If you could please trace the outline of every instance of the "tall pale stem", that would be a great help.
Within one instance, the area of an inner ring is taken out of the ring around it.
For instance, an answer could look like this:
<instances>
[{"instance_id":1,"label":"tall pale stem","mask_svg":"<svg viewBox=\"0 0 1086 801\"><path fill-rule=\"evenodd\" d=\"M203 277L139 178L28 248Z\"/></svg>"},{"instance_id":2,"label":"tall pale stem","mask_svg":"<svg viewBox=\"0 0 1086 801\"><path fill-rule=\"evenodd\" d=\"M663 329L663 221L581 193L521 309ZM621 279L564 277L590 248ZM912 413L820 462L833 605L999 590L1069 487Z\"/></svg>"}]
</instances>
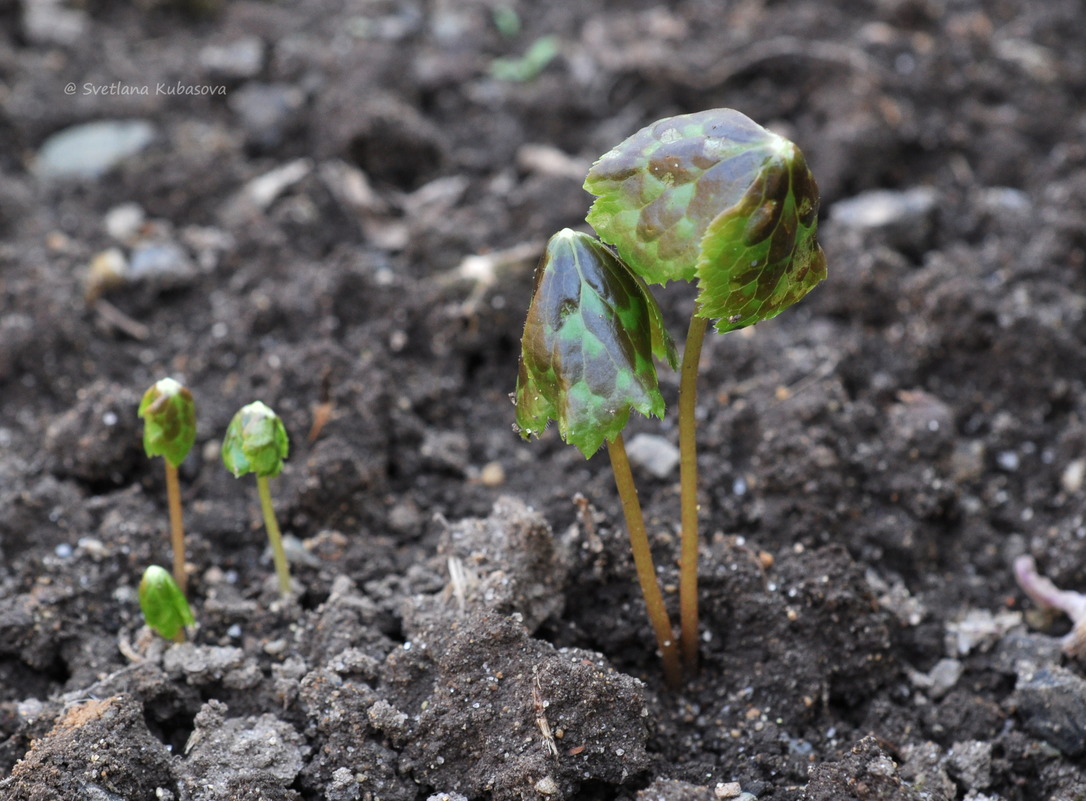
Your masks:
<instances>
[{"instance_id":1,"label":"tall pale stem","mask_svg":"<svg viewBox=\"0 0 1086 801\"><path fill-rule=\"evenodd\" d=\"M185 562L185 548L182 510L178 468L164 459L166 467L166 479L171 536L173 578L183 596L186 594L187 576Z\"/></svg>"},{"instance_id":2,"label":"tall pale stem","mask_svg":"<svg viewBox=\"0 0 1086 801\"><path fill-rule=\"evenodd\" d=\"M257 484L265 526L272 549L274 563L278 579L280 594L286 597L290 592L290 579L288 563L286 558L281 535L274 512L271 497L268 478L264 476L257 476Z\"/></svg>"},{"instance_id":3,"label":"tall pale stem","mask_svg":"<svg viewBox=\"0 0 1086 801\"><path fill-rule=\"evenodd\" d=\"M653 627L662 658L665 680L670 687L675 688L681 684L681 670L674 635L658 582L641 510L622 436L618 435L607 447L627 526L636 569L650 621Z\"/></svg>"},{"instance_id":4,"label":"tall pale stem","mask_svg":"<svg viewBox=\"0 0 1086 801\"><path fill-rule=\"evenodd\" d=\"M696 441L696 407L698 371L702 346L708 323L708 319L697 316L697 308L689 327L680 370L679 409L680 486L681 514L680 601L682 658L689 675L696 673L698 662L698 556L699 540L698 509L698 475Z\"/></svg>"}]
</instances>

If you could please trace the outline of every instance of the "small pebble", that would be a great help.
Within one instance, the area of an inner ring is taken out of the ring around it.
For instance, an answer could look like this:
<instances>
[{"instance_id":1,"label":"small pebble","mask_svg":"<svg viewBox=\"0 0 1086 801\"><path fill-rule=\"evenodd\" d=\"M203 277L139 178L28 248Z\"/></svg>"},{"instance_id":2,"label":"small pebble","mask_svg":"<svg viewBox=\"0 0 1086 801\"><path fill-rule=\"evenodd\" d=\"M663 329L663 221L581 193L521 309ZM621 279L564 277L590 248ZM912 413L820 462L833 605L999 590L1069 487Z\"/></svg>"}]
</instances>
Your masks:
<instances>
[{"instance_id":1,"label":"small pebble","mask_svg":"<svg viewBox=\"0 0 1086 801\"><path fill-rule=\"evenodd\" d=\"M501 463L496 461L492 461L483 466L479 474L479 482L483 485L489 487L497 487L504 484L506 478L505 471Z\"/></svg>"},{"instance_id":2,"label":"small pebble","mask_svg":"<svg viewBox=\"0 0 1086 801\"><path fill-rule=\"evenodd\" d=\"M549 796L557 794L559 792L559 788L552 777L546 776L535 783L535 789L541 794Z\"/></svg>"},{"instance_id":3,"label":"small pebble","mask_svg":"<svg viewBox=\"0 0 1086 801\"><path fill-rule=\"evenodd\" d=\"M130 243L135 239L146 220L145 212L139 204L132 202L118 205L109 210L104 217L104 227L106 232L112 239L124 243Z\"/></svg>"},{"instance_id":4,"label":"small pebble","mask_svg":"<svg viewBox=\"0 0 1086 801\"><path fill-rule=\"evenodd\" d=\"M239 80L249 79L257 76L263 67L265 56L265 44L258 36L244 36L222 45L214 44L205 46L199 53L199 62L208 72L220 77Z\"/></svg>"},{"instance_id":5,"label":"small pebble","mask_svg":"<svg viewBox=\"0 0 1086 801\"><path fill-rule=\"evenodd\" d=\"M998 641L1008 631L1021 624L1022 616L1017 612L1004 612L994 615L988 610L971 610L962 619L953 621L947 624L946 646L948 652L964 657L977 648L985 651Z\"/></svg>"},{"instance_id":6,"label":"small pebble","mask_svg":"<svg viewBox=\"0 0 1086 801\"><path fill-rule=\"evenodd\" d=\"M68 127L48 137L39 149L35 166L38 175L51 178L98 178L127 158L141 151L154 140L155 130L149 121L138 120L103 120Z\"/></svg>"},{"instance_id":7,"label":"small pebble","mask_svg":"<svg viewBox=\"0 0 1086 801\"><path fill-rule=\"evenodd\" d=\"M86 36L91 19L87 12L81 8L73 8L61 0L25 0L21 3L22 9L22 31L25 38L33 44L70 46L74 45Z\"/></svg>"},{"instance_id":8,"label":"small pebble","mask_svg":"<svg viewBox=\"0 0 1086 801\"><path fill-rule=\"evenodd\" d=\"M933 213L936 203L936 192L929 187L916 187L905 191L887 190L876 190L864 192L851 198L840 200L831 207L830 216L834 221L851 228L864 229L882 228L920 220Z\"/></svg>"},{"instance_id":9,"label":"small pebble","mask_svg":"<svg viewBox=\"0 0 1086 801\"><path fill-rule=\"evenodd\" d=\"M944 696L956 685L964 670L962 663L956 659L940 659L928 674L932 683L930 693L933 698L940 698Z\"/></svg>"},{"instance_id":10,"label":"small pebble","mask_svg":"<svg viewBox=\"0 0 1086 801\"><path fill-rule=\"evenodd\" d=\"M183 285L192 281L197 275L196 267L186 251L180 246L172 242L152 243L137 246L131 253L128 272L130 280L146 282L158 288L169 288Z\"/></svg>"},{"instance_id":11,"label":"small pebble","mask_svg":"<svg viewBox=\"0 0 1086 801\"><path fill-rule=\"evenodd\" d=\"M1086 681L1068 670L1057 665L1051 665L1034 671L1027 670L1020 674L1015 692L1018 714L1025 728L1034 735L1043 739L1066 755L1075 758L1086 752Z\"/></svg>"},{"instance_id":12,"label":"small pebble","mask_svg":"<svg viewBox=\"0 0 1086 801\"><path fill-rule=\"evenodd\" d=\"M671 475L678 466L680 459L679 449L663 436L644 434L636 434L626 445L627 455L632 465L641 467L657 478L664 479Z\"/></svg>"},{"instance_id":13,"label":"small pebble","mask_svg":"<svg viewBox=\"0 0 1086 801\"><path fill-rule=\"evenodd\" d=\"M1062 489L1069 494L1076 494L1081 490L1086 476L1086 459L1075 459L1066 466L1061 475L1060 481Z\"/></svg>"},{"instance_id":14,"label":"small pebble","mask_svg":"<svg viewBox=\"0 0 1086 801\"><path fill-rule=\"evenodd\" d=\"M1016 452L1008 450L1000 452L997 456L997 463L1000 468L1007 472L1013 472L1017 471L1020 465L1020 458Z\"/></svg>"}]
</instances>

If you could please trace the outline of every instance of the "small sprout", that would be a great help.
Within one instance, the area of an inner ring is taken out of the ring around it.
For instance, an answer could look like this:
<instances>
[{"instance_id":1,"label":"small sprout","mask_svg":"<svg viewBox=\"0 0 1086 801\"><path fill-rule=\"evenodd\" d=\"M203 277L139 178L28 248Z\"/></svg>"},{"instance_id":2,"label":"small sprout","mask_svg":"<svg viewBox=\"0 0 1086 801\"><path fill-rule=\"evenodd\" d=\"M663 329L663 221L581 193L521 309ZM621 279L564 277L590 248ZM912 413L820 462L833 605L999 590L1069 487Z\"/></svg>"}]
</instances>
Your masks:
<instances>
[{"instance_id":1,"label":"small sprout","mask_svg":"<svg viewBox=\"0 0 1086 801\"><path fill-rule=\"evenodd\" d=\"M1035 603L1044 608L1057 610L1066 614L1072 621L1072 629L1061 639L1062 650L1069 656L1080 656L1086 649L1086 594L1068 590L1061 590L1048 578L1039 574L1035 562L1031 556L1024 555L1017 558L1014 563L1014 574L1019 586Z\"/></svg>"},{"instance_id":2,"label":"small sprout","mask_svg":"<svg viewBox=\"0 0 1086 801\"><path fill-rule=\"evenodd\" d=\"M141 579L138 591L140 607L148 626L165 639L184 642L184 628L195 624L195 619L184 594L168 571L158 565L151 565L145 571Z\"/></svg>"},{"instance_id":3,"label":"small sprout","mask_svg":"<svg viewBox=\"0 0 1086 801\"><path fill-rule=\"evenodd\" d=\"M255 474L265 525L272 551L281 594L285 596L290 593L289 569L272 503L268 479L279 474L289 450L288 436L281 420L271 409L258 400L244 407L235 414L228 427L222 446L222 456L225 467L237 478L251 472Z\"/></svg>"},{"instance_id":4,"label":"small sprout","mask_svg":"<svg viewBox=\"0 0 1086 801\"><path fill-rule=\"evenodd\" d=\"M504 5L495 7L491 13L492 19L495 26L502 36L510 39L515 37L521 32L522 26L519 14L512 6Z\"/></svg>"},{"instance_id":5,"label":"small sprout","mask_svg":"<svg viewBox=\"0 0 1086 801\"><path fill-rule=\"evenodd\" d=\"M531 44L523 56L516 58L498 58L491 63L490 73L493 78L503 81L525 83L536 79L548 65L560 52L559 41L556 36L548 35L539 38Z\"/></svg>"},{"instance_id":6,"label":"small sprout","mask_svg":"<svg viewBox=\"0 0 1086 801\"><path fill-rule=\"evenodd\" d=\"M676 687L681 675L674 637L657 579L647 535L621 433L633 408L646 416L663 414L664 406L653 361L654 355L675 364L675 349L664 327L658 306L643 284L612 252L588 235L566 229L552 236L535 274L535 286L525 325L515 398L518 429L525 439L540 433L551 418L558 420L561 437L589 458L606 440L616 483L622 501L639 581L663 660L666 679Z\"/></svg>"},{"instance_id":7,"label":"small sprout","mask_svg":"<svg viewBox=\"0 0 1086 801\"><path fill-rule=\"evenodd\" d=\"M189 390L172 378L163 378L146 391L138 408L138 416L144 420L144 448L148 457L163 456L165 463L173 561L174 580L183 594L186 586L184 534L178 468L190 451L195 441L196 431L195 403Z\"/></svg>"}]
</instances>

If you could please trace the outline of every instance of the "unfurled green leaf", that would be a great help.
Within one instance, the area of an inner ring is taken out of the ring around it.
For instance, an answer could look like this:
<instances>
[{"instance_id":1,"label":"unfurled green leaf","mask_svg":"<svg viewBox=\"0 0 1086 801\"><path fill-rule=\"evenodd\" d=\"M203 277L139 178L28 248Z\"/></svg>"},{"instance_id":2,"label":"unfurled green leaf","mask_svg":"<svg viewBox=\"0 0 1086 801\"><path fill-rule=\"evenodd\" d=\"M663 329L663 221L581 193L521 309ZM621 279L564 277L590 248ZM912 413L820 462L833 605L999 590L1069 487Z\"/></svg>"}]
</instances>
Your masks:
<instances>
[{"instance_id":1,"label":"unfurled green leaf","mask_svg":"<svg viewBox=\"0 0 1086 801\"><path fill-rule=\"evenodd\" d=\"M194 401L190 391L172 378L163 378L146 391L138 408L138 416L144 420L144 449L149 457L161 456L175 467L179 466L193 446L196 435L196 417Z\"/></svg>"},{"instance_id":2,"label":"unfurled green leaf","mask_svg":"<svg viewBox=\"0 0 1086 801\"><path fill-rule=\"evenodd\" d=\"M739 328L773 316L805 295L826 276L825 258L815 238L819 198L816 183L796 145L730 109L718 109L664 119L637 132L601 158L589 172L584 188L598 196L586 218L604 241L614 245L623 260L649 283L696 279L699 285L698 315L716 320L719 332Z\"/></svg>"},{"instance_id":3,"label":"unfurled green leaf","mask_svg":"<svg viewBox=\"0 0 1086 801\"><path fill-rule=\"evenodd\" d=\"M140 607L148 626L166 639L175 639L185 626L195 625L195 619L184 595L168 571L158 565L151 565L145 571L141 579L138 592Z\"/></svg>"},{"instance_id":4,"label":"unfurled green leaf","mask_svg":"<svg viewBox=\"0 0 1086 801\"><path fill-rule=\"evenodd\" d=\"M663 416L664 402L659 390L653 356L676 363L675 348L663 324L659 309L644 284L607 248L589 235L566 229L552 236L535 274L535 285L524 331L515 399L517 406L517 424L523 437L538 436L551 418L557 420L562 438L580 449L587 459L607 440L612 440L624 429L632 408L644 415Z\"/></svg>"},{"instance_id":5,"label":"unfurled green leaf","mask_svg":"<svg viewBox=\"0 0 1086 801\"><path fill-rule=\"evenodd\" d=\"M281 472L284 459L288 457L289 443L285 428L280 418L268 406L257 400L239 410L229 424L222 446L222 457L225 466L236 478L251 472L262 477L274 477Z\"/></svg>"}]
</instances>

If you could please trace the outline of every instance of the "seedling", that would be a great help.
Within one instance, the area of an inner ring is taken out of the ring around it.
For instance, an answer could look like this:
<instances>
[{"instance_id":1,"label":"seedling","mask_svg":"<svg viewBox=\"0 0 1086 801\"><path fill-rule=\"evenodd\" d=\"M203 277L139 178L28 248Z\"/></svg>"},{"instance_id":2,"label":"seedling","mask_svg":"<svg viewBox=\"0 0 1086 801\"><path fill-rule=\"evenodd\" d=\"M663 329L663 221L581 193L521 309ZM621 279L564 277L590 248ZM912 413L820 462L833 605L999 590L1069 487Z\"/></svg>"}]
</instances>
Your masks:
<instances>
[{"instance_id":1,"label":"seedling","mask_svg":"<svg viewBox=\"0 0 1086 801\"><path fill-rule=\"evenodd\" d=\"M621 498L636 569L669 684L676 686L681 676L677 648L658 582L622 436L632 408L646 416L663 416L664 402L659 390L653 355L676 366L675 348L664 327L659 309L646 287L610 250L588 235L565 229L551 238L535 274L535 284L524 331L515 398L517 423L523 437L538 435L552 418L557 420L563 440L578 447L587 459L607 440L616 485Z\"/></svg>"},{"instance_id":2,"label":"seedling","mask_svg":"<svg viewBox=\"0 0 1086 801\"><path fill-rule=\"evenodd\" d=\"M186 626L195 625L195 620L184 594L169 572L157 565L151 565L145 571L141 579L138 590L140 607L148 626L164 638L183 643L185 638L184 631Z\"/></svg>"},{"instance_id":3,"label":"seedling","mask_svg":"<svg viewBox=\"0 0 1086 801\"><path fill-rule=\"evenodd\" d=\"M288 437L281 419L266 405L258 401L241 408L230 422L222 446L222 458L227 469L237 478L251 472L255 474L264 522L272 550L280 593L286 597L290 592L290 576L279 527L274 512L268 479L279 475L289 451Z\"/></svg>"},{"instance_id":4,"label":"seedling","mask_svg":"<svg viewBox=\"0 0 1086 801\"><path fill-rule=\"evenodd\" d=\"M173 559L173 578L183 595L185 591L186 581L184 535L178 468L193 446L196 434L195 404L190 391L172 378L164 378L148 389L144 395L138 408L138 416L144 420L144 447L148 457L162 456L166 466L166 479Z\"/></svg>"},{"instance_id":5,"label":"seedling","mask_svg":"<svg viewBox=\"0 0 1086 801\"><path fill-rule=\"evenodd\" d=\"M615 248L621 264L643 284L665 284L673 279L697 283L698 290L680 369L679 412L681 523L680 596L682 658L690 672L696 670L698 637L697 562L698 541L695 409L697 380L702 344L710 319L721 334L773 317L803 297L826 276L826 260L815 238L819 200L816 184L799 149L790 141L765 129L734 110L718 109L664 119L642 129L599 159L592 167L583 186L596 197L587 219L602 240ZM597 325L626 330L625 338L635 337L625 326L640 325L642 341L653 334L645 327L659 321L658 312L633 320L612 315ZM629 413L620 418L613 416L597 436L614 443ZM521 429L525 437L542 429L535 418L552 409L539 409ZM560 433L572 442L559 416ZM522 414L518 383L518 424ZM556 355L557 371L567 369ZM525 335L526 351L532 311ZM598 348L590 341L583 348Z\"/></svg>"}]
</instances>

